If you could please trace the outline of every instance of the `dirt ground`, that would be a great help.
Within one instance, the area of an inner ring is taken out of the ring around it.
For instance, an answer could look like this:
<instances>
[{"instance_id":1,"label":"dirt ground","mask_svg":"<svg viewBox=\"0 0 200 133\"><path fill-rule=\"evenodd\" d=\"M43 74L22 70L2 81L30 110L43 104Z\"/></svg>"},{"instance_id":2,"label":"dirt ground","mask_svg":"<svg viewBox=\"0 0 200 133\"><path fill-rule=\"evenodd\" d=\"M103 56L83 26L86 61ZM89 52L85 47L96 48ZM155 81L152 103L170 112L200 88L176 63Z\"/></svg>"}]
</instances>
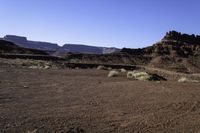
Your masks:
<instances>
[{"instance_id":1,"label":"dirt ground","mask_svg":"<svg viewBox=\"0 0 200 133\"><path fill-rule=\"evenodd\" d=\"M0 66L0 132L17 133L31 133L62 132L73 133L77 132L96 133L107 133L112 132L129 133L146 133L144 132L153 133L161 132L164 133L200 133L200 83L179 83L176 81L164 81L160 82L136 81L128 79L123 74L119 77L107 78L108 71L89 69L81 69L77 70L67 69L48 69L44 70L12 67Z\"/></svg>"}]
</instances>

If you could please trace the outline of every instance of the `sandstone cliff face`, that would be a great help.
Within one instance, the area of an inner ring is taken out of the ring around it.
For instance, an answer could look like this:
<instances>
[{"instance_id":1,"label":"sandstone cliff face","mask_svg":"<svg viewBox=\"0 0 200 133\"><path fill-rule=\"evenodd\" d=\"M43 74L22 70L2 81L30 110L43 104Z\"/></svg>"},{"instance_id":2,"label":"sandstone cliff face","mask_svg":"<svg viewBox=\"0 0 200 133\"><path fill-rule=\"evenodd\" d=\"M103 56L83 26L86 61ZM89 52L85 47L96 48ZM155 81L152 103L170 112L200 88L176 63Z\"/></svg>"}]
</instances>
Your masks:
<instances>
[{"instance_id":1,"label":"sandstone cliff face","mask_svg":"<svg viewBox=\"0 0 200 133\"><path fill-rule=\"evenodd\" d=\"M179 57L188 58L190 56L198 56L200 53L200 45L196 44L186 44L183 42L175 42L170 40L166 41L167 40L163 41L162 41L154 45L152 50L154 51L151 51L154 56L156 56L160 55L160 56L164 55L168 55L172 57Z\"/></svg>"},{"instance_id":2,"label":"sandstone cliff face","mask_svg":"<svg viewBox=\"0 0 200 133\"><path fill-rule=\"evenodd\" d=\"M156 52L159 56L160 55L164 54L169 55L173 57L175 56L179 57L188 58L190 56L198 56L200 53L200 36L196 35L198 36L192 35L182 34L178 32L174 31L169 31L171 32L167 32L165 36L161 41L154 45L155 49L155 54Z\"/></svg>"}]
</instances>

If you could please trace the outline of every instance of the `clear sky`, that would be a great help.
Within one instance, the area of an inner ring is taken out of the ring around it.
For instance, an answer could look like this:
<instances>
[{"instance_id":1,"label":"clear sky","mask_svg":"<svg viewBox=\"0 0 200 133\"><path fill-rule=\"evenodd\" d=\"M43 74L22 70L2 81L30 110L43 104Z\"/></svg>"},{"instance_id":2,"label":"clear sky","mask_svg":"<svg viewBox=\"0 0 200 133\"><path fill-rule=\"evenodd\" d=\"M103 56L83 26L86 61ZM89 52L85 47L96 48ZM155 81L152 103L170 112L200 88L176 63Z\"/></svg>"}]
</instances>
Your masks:
<instances>
[{"instance_id":1,"label":"clear sky","mask_svg":"<svg viewBox=\"0 0 200 133\"><path fill-rule=\"evenodd\" d=\"M101 46L126 47L136 48L150 45L160 40L168 30L175 30L192 34L200 34L200 0L0 0L0 35L1 37L7 34L11 34L25 36L30 40L38 40L58 43L59 45L63 45L65 43L71 43L92 45Z\"/></svg>"}]
</instances>

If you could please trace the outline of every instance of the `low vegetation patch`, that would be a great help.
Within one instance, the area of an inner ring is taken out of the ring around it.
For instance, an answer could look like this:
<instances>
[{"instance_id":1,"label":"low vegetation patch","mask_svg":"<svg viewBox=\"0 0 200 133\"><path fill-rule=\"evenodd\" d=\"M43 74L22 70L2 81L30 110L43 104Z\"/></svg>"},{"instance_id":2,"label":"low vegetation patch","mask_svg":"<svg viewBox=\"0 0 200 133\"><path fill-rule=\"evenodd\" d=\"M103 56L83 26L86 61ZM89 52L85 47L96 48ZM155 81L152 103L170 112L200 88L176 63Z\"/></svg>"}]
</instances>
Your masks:
<instances>
[{"instance_id":1,"label":"low vegetation patch","mask_svg":"<svg viewBox=\"0 0 200 133\"><path fill-rule=\"evenodd\" d=\"M106 70L106 67L101 65L97 67L97 70Z\"/></svg>"},{"instance_id":2,"label":"low vegetation patch","mask_svg":"<svg viewBox=\"0 0 200 133\"><path fill-rule=\"evenodd\" d=\"M199 81L197 80L190 79L186 77L181 77L178 81L178 82L183 83L189 83L187 82L192 83L199 83Z\"/></svg>"},{"instance_id":3,"label":"low vegetation patch","mask_svg":"<svg viewBox=\"0 0 200 133\"><path fill-rule=\"evenodd\" d=\"M135 71L129 71L127 74L127 78L131 79L135 77L134 76Z\"/></svg>"},{"instance_id":4,"label":"low vegetation patch","mask_svg":"<svg viewBox=\"0 0 200 133\"><path fill-rule=\"evenodd\" d=\"M7 65L17 67L27 68L36 69L49 69L53 67L57 67L57 64L55 64L52 62L39 60L25 59L1 59L0 62L1 65Z\"/></svg>"},{"instance_id":5,"label":"low vegetation patch","mask_svg":"<svg viewBox=\"0 0 200 133\"><path fill-rule=\"evenodd\" d=\"M134 79L142 81L157 81L166 80L166 79L156 74L151 74L147 72L141 71L143 72L135 71L131 71L127 73L127 78L132 79Z\"/></svg>"},{"instance_id":6,"label":"low vegetation patch","mask_svg":"<svg viewBox=\"0 0 200 133\"><path fill-rule=\"evenodd\" d=\"M106 67L101 65L97 67L97 70L112 70L112 68L110 67Z\"/></svg>"},{"instance_id":7,"label":"low vegetation patch","mask_svg":"<svg viewBox=\"0 0 200 133\"><path fill-rule=\"evenodd\" d=\"M122 69L121 67L120 72L125 73L127 72L127 70L123 68Z\"/></svg>"}]
</instances>

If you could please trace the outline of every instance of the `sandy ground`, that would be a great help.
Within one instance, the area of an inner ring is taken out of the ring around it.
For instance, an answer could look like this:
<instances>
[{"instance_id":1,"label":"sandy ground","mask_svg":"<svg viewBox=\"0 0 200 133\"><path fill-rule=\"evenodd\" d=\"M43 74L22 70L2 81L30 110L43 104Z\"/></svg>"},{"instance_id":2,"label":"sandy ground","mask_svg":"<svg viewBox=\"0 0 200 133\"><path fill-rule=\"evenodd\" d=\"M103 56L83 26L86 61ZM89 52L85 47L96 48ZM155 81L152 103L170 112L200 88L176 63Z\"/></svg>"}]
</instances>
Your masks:
<instances>
[{"instance_id":1,"label":"sandy ground","mask_svg":"<svg viewBox=\"0 0 200 133\"><path fill-rule=\"evenodd\" d=\"M48 132L64 132L73 133L77 132L98 133L118 132L123 133L135 132L136 133L155 133L159 132L166 133L196 133L200 132L200 83L179 83L175 81L151 82L137 81L126 79L125 75L113 78L107 78L108 71L87 69L83 70L57 69L39 70L35 69L6 67L0 66L0 132L35 133L39 132L43 133Z\"/></svg>"}]
</instances>

